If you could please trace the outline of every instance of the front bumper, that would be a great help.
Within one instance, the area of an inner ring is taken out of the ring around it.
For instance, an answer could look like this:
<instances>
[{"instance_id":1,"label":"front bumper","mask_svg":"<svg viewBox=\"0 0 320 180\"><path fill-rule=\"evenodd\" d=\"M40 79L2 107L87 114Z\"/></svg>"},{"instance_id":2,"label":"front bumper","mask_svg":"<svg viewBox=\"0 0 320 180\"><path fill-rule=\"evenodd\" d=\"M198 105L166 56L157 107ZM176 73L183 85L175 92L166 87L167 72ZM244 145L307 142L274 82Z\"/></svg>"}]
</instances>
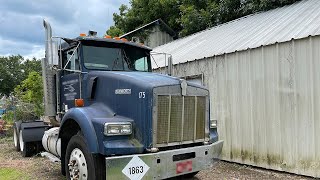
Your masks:
<instances>
[{"instance_id":1,"label":"front bumper","mask_svg":"<svg viewBox=\"0 0 320 180\"><path fill-rule=\"evenodd\" d=\"M220 156L223 144L223 141L219 141L212 144L187 148L164 151L156 153L142 154L129 155L125 156L109 157L105 158L106 162L106 179L111 180L115 179L119 180L126 179L148 179L163 179L181 175L199 171L210 167L217 161ZM185 159L183 154L194 154L195 156L189 159ZM184 160L173 160L173 155L180 155Z\"/></svg>"}]
</instances>

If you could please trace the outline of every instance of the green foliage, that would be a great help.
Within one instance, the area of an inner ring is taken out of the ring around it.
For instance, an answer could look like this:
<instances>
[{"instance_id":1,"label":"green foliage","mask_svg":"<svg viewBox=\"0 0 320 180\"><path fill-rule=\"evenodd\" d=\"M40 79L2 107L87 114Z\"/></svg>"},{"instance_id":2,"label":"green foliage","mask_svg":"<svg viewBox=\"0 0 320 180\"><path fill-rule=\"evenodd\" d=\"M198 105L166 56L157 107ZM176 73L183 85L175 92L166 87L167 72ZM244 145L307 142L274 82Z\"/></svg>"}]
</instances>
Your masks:
<instances>
[{"instance_id":1,"label":"green foliage","mask_svg":"<svg viewBox=\"0 0 320 180\"><path fill-rule=\"evenodd\" d=\"M17 98L19 103L20 103L17 109L17 119L24 119L27 117L23 117L19 118L18 116L24 112L31 114L34 116L39 117L43 114L44 109L43 104L43 91L42 78L38 72L33 71L31 72L30 72L27 78L28 79L23 80L21 84L19 85L14 89L16 98ZM28 106L27 108L25 107Z\"/></svg>"},{"instance_id":2,"label":"green foliage","mask_svg":"<svg viewBox=\"0 0 320 180\"><path fill-rule=\"evenodd\" d=\"M119 14L115 13L113 14L114 26L112 26L107 30L107 34L118 36L123 33L131 31L143 25L160 18L165 22L175 31L181 36L185 36L219 24L224 23L243 16L260 11L264 11L283 6L284 5L291 4L300 0L196 0L198 1L190 0L130 0L131 8L125 5L121 5L119 9Z\"/></svg>"},{"instance_id":3,"label":"green foliage","mask_svg":"<svg viewBox=\"0 0 320 180\"><path fill-rule=\"evenodd\" d=\"M23 79L23 73L20 67L20 63L23 61L22 57L18 55L19 56L0 57L0 75L1 73L0 82L0 94L3 94L8 95L11 93L15 86L19 84Z\"/></svg>"},{"instance_id":4,"label":"green foliage","mask_svg":"<svg viewBox=\"0 0 320 180\"><path fill-rule=\"evenodd\" d=\"M3 120L5 120L7 123L12 124L15 120L15 116L14 118L15 114L14 116L14 111L8 111L2 116Z\"/></svg>"},{"instance_id":5,"label":"green foliage","mask_svg":"<svg viewBox=\"0 0 320 180\"><path fill-rule=\"evenodd\" d=\"M7 110L3 117L3 118L7 123L11 123L17 120L21 120L25 121L37 119L42 115L44 111L43 100L43 91L42 78L38 72L31 71L25 80L22 81L21 84L16 86L14 90L14 93L10 96L6 102L5 106Z\"/></svg>"},{"instance_id":6,"label":"green foliage","mask_svg":"<svg viewBox=\"0 0 320 180\"><path fill-rule=\"evenodd\" d=\"M249 14L254 13L260 11L264 11L272 9L286 5L291 4L300 0L246 0L241 7L241 12L242 10L243 14Z\"/></svg>"},{"instance_id":7,"label":"green foliage","mask_svg":"<svg viewBox=\"0 0 320 180\"><path fill-rule=\"evenodd\" d=\"M112 36L113 37L117 37L125 33L120 29L115 26L111 26L107 31L106 34Z\"/></svg>"},{"instance_id":8,"label":"green foliage","mask_svg":"<svg viewBox=\"0 0 320 180\"><path fill-rule=\"evenodd\" d=\"M119 14L115 13L113 14L113 18L115 25L110 27L109 30L115 28L115 27L119 29L123 32L128 32L133 30L145 24L160 18L166 22L171 28L177 29L181 30L181 26L175 21L179 18L179 4L180 6L179 0L130 0L131 8L129 8L125 5L121 5L119 9Z\"/></svg>"},{"instance_id":9,"label":"green foliage","mask_svg":"<svg viewBox=\"0 0 320 180\"><path fill-rule=\"evenodd\" d=\"M34 58L31 60L28 59L24 61L21 65L22 68L24 72L24 79L32 72L36 72L41 74L42 70L41 63L41 61Z\"/></svg>"},{"instance_id":10,"label":"green foliage","mask_svg":"<svg viewBox=\"0 0 320 180\"><path fill-rule=\"evenodd\" d=\"M24 61L23 57L19 55L16 56L0 57L0 75L1 73L0 80L0 96L1 94L9 96L13 91L16 86L21 83L22 79L23 81L31 71L41 72L41 62L35 59L29 60Z\"/></svg>"}]
</instances>

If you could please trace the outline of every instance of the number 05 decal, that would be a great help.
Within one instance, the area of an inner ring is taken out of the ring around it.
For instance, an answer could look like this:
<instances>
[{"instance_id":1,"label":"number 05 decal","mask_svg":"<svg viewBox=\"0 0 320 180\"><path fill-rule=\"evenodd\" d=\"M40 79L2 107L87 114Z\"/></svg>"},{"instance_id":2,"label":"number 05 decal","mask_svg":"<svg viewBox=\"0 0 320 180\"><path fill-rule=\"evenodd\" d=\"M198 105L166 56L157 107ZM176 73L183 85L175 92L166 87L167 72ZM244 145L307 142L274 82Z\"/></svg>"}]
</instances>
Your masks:
<instances>
[{"instance_id":1,"label":"number 05 decal","mask_svg":"<svg viewBox=\"0 0 320 180\"><path fill-rule=\"evenodd\" d=\"M139 92L139 98L145 98L145 92Z\"/></svg>"}]
</instances>

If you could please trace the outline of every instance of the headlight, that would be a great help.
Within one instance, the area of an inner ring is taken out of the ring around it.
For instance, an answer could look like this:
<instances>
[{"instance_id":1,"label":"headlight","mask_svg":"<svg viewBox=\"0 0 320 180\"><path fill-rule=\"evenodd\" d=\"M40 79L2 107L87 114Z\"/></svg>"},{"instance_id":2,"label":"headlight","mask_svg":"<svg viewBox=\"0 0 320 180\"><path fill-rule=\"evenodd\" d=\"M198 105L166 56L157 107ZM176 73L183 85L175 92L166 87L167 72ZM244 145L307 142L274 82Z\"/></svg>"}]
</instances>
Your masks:
<instances>
[{"instance_id":1,"label":"headlight","mask_svg":"<svg viewBox=\"0 0 320 180\"><path fill-rule=\"evenodd\" d=\"M131 123L127 122L123 122L125 123L105 123L104 130L104 134L108 136L119 135L130 135L132 132L132 127Z\"/></svg>"},{"instance_id":2,"label":"headlight","mask_svg":"<svg viewBox=\"0 0 320 180\"><path fill-rule=\"evenodd\" d=\"M217 120L210 120L210 128L217 128Z\"/></svg>"}]
</instances>

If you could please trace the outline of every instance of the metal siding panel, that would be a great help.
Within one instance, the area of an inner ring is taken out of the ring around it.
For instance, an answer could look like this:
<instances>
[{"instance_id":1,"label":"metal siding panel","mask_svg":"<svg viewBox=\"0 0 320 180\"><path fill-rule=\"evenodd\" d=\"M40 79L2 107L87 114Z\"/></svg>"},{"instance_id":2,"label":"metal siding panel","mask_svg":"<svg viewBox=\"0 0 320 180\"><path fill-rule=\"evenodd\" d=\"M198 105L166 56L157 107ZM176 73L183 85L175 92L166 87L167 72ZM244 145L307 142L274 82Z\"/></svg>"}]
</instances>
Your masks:
<instances>
[{"instance_id":1,"label":"metal siding panel","mask_svg":"<svg viewBox=\"0 0 320 180\"><path fill-rule=\"evenodd\" d=\"M296 132L301 132L297 136L296 143L297 147L296 156L297 157L296 161L299 162L296 168L297 173L301 174L306 167L310 166L308 158L312 153L310 153L313 143L310 142L313 141L312 135L313 137L313 132L311 129L313 124L312 113L312 99L310 91L311 87L310 88L312 78L310 78L310 71L312 72L310 68L309 48L312 48L307 46L310 45L309 38L307 38L296 42L295 49L296 54L297 72L297 93L298 91L297 98L297 127Z\"/></svg>"},{"instance_id":2,"label":"metal siding panel","mask_svg":"<svg viewBox=\"0 0 320 180\"><path fill-rule=\"evenodd\" d=\"M319 58L320 60L320 37L312 37L312 62L313 82L313 93L312 100L313 98L314 125L313 130L312 128L314 134L313 138L314 148L315 148L311 157L309 159L314 160L311 164L312 169L310 170L311 172L307 174L314 174L314 176L319 177L320 177L320 171L318 170L320 165L320 143L318 137L320 137L320 130L319 132L320 126L320 110L319 112L320 106L320 70L319 72L320 63Z\"/></svg>"},{"instance_id":3,"label":"metal siding panel","mask_svg":"<svg viewBox=\"0 0 320 180\"><path fill-rule=\"evenodd\" d=\"M278 71L277 64L277 45L272 46L268 46L264 48L264 54L265 80L266 78L265 85L265 92L266 112L266 116L263 118L266 123L266 144L267 158L265 163L267 168L269 168L275 164L279 164L281 159L279 155L278 148L280 142L278 141L281 136L279 135L281 131L279 127L279 123L277 113L276 114L277 109L276 108L278 104L276 97L277 91L276 91L278 75L277 76Z\"/></svg>"},{"instance_id":4,"label":"metal siding panel","mask_svg":"<svg viewBox=\"0 0 320 180\"><path fill-rule=\"evenodd\" d=\"M282 150L281 154L283 157L283 161L281 165L284 170L288 164L292 164L293 147L292 146L293 144L291 136L291 130L294 123L290 121L293 119L292 114L293 114L292 109L292 103L294 91L292 83L293 83L292 70L293 69L292 62L293 57L292 42L288 42L290 43L281 44L279 48L280 56L280 77L279 81L280 105L280 112L281 112L280 116L282 128L282 134L281 139L282 145Z\"/></svg>"},{"instance_id":5,"label":"metal siding panel","mask_svg":"<svg viewBox=\"0 0 320 180\"><path fill-rule=\"evenodd\" d=\"M253 143L252 139L253 135L252 130L253 132L252 121L252 112L251 114L252 105L250 77L250 51L246 51L239 53L239 72L239 83L240 87L238 93L243 95L239 96L240 100L238 108L240 116L239 115L240 125L239 123L241 138L241 162L244 163L250 163L253 159L252 153L253 149ZM246 131L241 130L245 127Z\"/></svg>"},{"instance_id":6,"label":"metal siding panel","mask_svg":"<svg viewBox=\"0 0 320 180\"><path fill-rule=\"evenodd\" d=\"M255 52L254 56L256 56L255 61L251 62L253 63L253 67L252 71L255 76L255 78L252 84L253 89L253 97L255 106L254 107L254 112L253 114L255 122L256 130L258 130L257 134L255 136L255 143L257 147L255 148L254 161L260 166L265 167L263 163L266 159L266 122L264 121L263 120L266 115L265 110L266 106L265 87L265 80L264 51L264 47L263 47L252 52Z\"/></svg>"}]
</instances>

